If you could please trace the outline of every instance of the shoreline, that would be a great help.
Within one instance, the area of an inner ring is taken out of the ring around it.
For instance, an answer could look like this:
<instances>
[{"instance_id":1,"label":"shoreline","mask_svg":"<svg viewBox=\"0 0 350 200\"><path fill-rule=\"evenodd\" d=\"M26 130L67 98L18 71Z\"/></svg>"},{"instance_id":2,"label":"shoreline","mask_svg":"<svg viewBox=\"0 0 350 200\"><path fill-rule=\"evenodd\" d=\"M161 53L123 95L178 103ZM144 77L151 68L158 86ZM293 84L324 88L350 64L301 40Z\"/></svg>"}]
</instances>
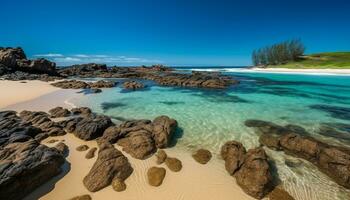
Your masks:
<instances>
[{"instance_id":1,"label":"shoreline","mask_svg":"<svg viewBox=\"0 0 350 200\"><path fill-rule=\"evenodd\" d=\"M126 180L127 188L124 192L116 192L109 186L95 193L89 192L84 186L82 180L88 173L97 158L97 154L93 159L85 159L86 152L79 152L75 148L83 144L87 144L90 148L97 147L96 140L84 141L76 137L70 133L63 136L52 136L40 142L49 147L55 146L59 141L63 141L69 147L69 153L62 167L62 172L45 183L24 198L25 200L34 199L69 199L78 195L89 194L94 200L98 200L116 198L127 200L134 200L143 199L147 200L160 199L197 199L210 200L214 198L222 200L235 199L249 200L254 199L248 195L239 187L234 178L227 174L223 161L214 153L212 158L207 165L202 165L196 162L192 157L190 151L176 147L166 148L165 150L169 155L177 158L183 162L183 169L179 172L172 172L164 164L160 165L156 165L156 158L154 155L144 160L139 160L122 151L124 155L128 158L134 170L133 174ZM17 93L27 90L30 86L38 89L45 88L39 93L35 93L29 98L25 98L17 97L13 104L9 105L4 101L0 103L0 110L12 110L19 111L26 110L47 112L48 110L57 106L61 106L67 108L73 107L67 103L67 98L75 98L82 94L76 92L80 89L60 89L50 90L54 87L45 82L41 82L38 86L35 82L27 81L27 83L14 82L17 87L16 89ZM168 171L162 185L158 187L153 187L148 184L147 179L147 170L153 166L163 167ZM10 90L3 90L3 94L12 94ZM47 142L53 139L59 140L53 144ZM0 84L6 84L14 81L1 81ZM117 149L121 150L120 146L114 145ZM218 197L217 193L226 195Z\"/></svg>"}]
</instances>

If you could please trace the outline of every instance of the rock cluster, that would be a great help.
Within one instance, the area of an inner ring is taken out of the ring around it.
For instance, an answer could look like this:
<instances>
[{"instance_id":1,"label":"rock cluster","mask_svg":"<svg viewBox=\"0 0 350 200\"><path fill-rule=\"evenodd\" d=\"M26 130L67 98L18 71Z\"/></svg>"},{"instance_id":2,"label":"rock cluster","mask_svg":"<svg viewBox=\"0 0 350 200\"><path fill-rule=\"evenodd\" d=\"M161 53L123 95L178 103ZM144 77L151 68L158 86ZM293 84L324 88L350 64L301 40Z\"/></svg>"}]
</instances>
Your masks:
<instances>
[{"instance_id":1,"label":"rock cluster","mask_svg":"<svg viewBox=\"0 0 350 200\"><path fill-rule=\"evenodd\" d=\"M116 83L112 81L106 81L102 80L95 82L87 82L76 80L65 80L57 82L51 84L51 85L64 89L86 89L90 88L94 89L99 88L109 88L114 87Z\"/></svg>"},{"instance_id":2,"label":"rock cluster","mask_svg":"<svg viewBox=\"0 0 350 200\"><path fill-rule=\"evenodd\" d=\"M49 112L51 116L49 117L53 118L66 117L70 115L72 113L69 110L61 107L58 107L51 109L47 112Z\"/></svg>"},{"instance_id":3,"label":"rock cluster","mask_svg":"<svg viewBox=\"0 0 350 200\"><path fill-rule=\"evenodd\" d=\"M22 199L27 194L31 192L36 188L61 172L61 166L65 160L61 152L55 148L50 148L44 145L41 145L35 138L39 135L47 131L46 127L40 128L36 125L42 125L47 122L38 123L42 117L38 117L38 120L31 120L37 122L33 124L27 120L31 118L27 115L18 116L16 112L12 111L4 111L0 113L0 161L1 165L0 170L0 199ZM26 116L26 120L22 119Z\"/></svg>"},{"instance_id":4,"label":"rock cluster","mask_svg":"<svg viewBox=\"0 0 350 200\"><path fill-rule=\"evenodd\" d=\"M142 120L126 121L121 124L117 126L112 126L105 130L102 137L99 140L100 142L105 141L112 143L117 143L124 148L122 150L128 153L135 158L140 159L144 159L156 152L157 148L166 148L170 143L170 141L177 127L177 121L166 116L161 116L154 119L153 122L149 120Z\"/></svg>"},{"instance_id":5,"label":"rock cluster","mask_svg":"<svg viewBox=\"0 0 350 200\"><path fill-rule=\"evenodd\" d=\"M327 144L309 136L310 134L300 127L293 125L281 126L268 122L256 120L250 120L245 123L250 127L256 127L260 134L260 143L274 150L281 150L288 154L308 160L319 168L323 172L339 184L346 188L350 188L350 149Z\"/></svg>"},{"instance_id":6,"label":"rock cluster","mask_svg":"<svg viewBox=\"0 0 350 200\"><path fill-rule=\"evenodd\" d=\"M56 67L55 63L54 63L42 58L35 60L28 60L24 52L21 47L15 48L6 48L0 47L0 65L1 71L7 72L9 71L13 72L17 71L21 71L33 73L42 73L49 74L53 75L56 74Z\"/></svg>"},{"instance_id":7,"label":"rock cluster","mask_svg":"<svg viewBox=\"0 0 350 200\"><path fill-rule=\"evenodd\" d=\"M241 143L234 141L229 141L222 146L221 153L222 158L225 160L225 167L229 174L234 176L238 185L242 188L244 192L257 199L261 199L267 195L273 188L273 180L271 172L271 168L268 162L268 158L264 150L260 148L251 149L247 151Z\"/></svg>"},{"instance_id":8,"label":"rock cluster","mask_svg":"<svg viewBox=\"0 0 350 200\"><path fill-rule=\"evenodd\" d=\"M145 87L144 84L140 83L142 82L132 81L127 81L123 83L123 87L126 89L134 90L141 89Z\"/></svg>"}]
</instances>

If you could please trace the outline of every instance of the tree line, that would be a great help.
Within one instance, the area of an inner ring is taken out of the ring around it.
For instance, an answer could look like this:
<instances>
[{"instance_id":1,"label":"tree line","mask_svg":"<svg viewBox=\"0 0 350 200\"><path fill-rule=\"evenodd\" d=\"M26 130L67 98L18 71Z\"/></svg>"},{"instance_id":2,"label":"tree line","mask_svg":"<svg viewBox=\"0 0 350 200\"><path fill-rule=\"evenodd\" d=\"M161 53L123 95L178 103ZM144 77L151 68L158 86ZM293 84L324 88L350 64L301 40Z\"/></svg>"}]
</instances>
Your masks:
<instances>
[{"instance_id":1,"label":"tree line","mask_svg":"<svg viewBox=\"0 0 350 200\"><path fill-rule=\"evenodd\" d=\"M295 61L299 59L304 54L305 48L304 44L302 43L300 39L291 39L293 40L289 40L279 43L278 43L268 46L254 50L252 54L252 60L254 65L257 66L275 65L287 63L289 61Z\"/></svg>"}]
</instances>

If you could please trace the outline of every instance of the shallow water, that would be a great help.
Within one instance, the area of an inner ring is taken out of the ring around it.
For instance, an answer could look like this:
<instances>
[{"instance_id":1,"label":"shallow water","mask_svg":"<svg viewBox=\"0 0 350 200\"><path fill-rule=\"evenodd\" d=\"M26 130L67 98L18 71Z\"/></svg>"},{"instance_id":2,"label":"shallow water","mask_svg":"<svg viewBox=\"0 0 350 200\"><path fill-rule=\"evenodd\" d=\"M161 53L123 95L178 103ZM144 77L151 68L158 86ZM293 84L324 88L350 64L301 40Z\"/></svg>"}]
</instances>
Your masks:
<instances>
[{"instance_id":1,"label":"shallow water","mask_svg":"<svg viewBox=\"0 0 350 200\"><path fill-rule=\"evenodd\" d=\"M239 79L241 83L226 90L217 90L163 87L158 86L146 81L148 88L140 91L129 92L119 87L108 89L99 94L87 94L82 98L69 100L77 106L89 106L96 112L108 115L118 120L137 119L152 119L160 115L167 115L177 120L180 128L176 136L176 148L181 148L191 151L198 148L206 148L218 154L223 143L232 139L242 142L248 148L259 146L258 137L254 130L244 126L244 121L248 119L259 119L273 122L281 125L294 124L302 126L317 138L335 144L349 146L350 141L334 137L324 136L317 133L321 123L337 123L350 124L350 76L326 76L256 73L226 73ZM326 176L318 171L316 167L306 161L288 156L281 152L267 150L268 154L275 160L279 176L286 190L290 192L296 199L350 199L350 191L340 187ZM290 163L297 163L292 165L285 165L286 160ZM350 134L350 130L346 134Z\"/></svg>"}]
</instances>

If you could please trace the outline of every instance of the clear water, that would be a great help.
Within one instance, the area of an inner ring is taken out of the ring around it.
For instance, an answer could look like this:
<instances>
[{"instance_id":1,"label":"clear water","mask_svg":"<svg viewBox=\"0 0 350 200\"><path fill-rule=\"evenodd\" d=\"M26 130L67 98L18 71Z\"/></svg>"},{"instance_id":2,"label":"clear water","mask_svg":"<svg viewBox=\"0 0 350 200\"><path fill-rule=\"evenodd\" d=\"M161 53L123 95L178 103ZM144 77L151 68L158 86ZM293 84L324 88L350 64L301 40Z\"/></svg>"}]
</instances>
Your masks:
<instances>
[{"instance_id":1,"label":"clear water","mask_svg":"<svg viewBox=\"0 0 350 200\"><path fill-rule=\"evenodd\" d=\"M241 83L226 90L217 90L163 87L158 86L146 81L148 88L141 91L128 92L120 87L106 89L100 94L86 95L82 98L69 100L77 106L89 106L96 112L105 114L118 119L152 119L160 115L167 115L177 120L181 129L177 135L176 148L184 148L190 152L198 148L206 148L219 155L221 145L229 140L236 140L241 142L248 148L259 146L258 137L254 130L244 126L244 121L248 119L259 119L273 122L281 125L294 124L302 126L316 137L331 143L349 146L350 142L336 138L319 135L317 131L321 123L338 123L349 124L350 120L350 102L350 76L325 76L257 73L237 73L229 72L228 75L232 75L239 79ZM276 152L267 149L267 153L275 160L279 176L285 189L291 193L296 199L350 199L350 191L340 187L326 176L318 171L316 167L304 160L294 158L286 155L282 152ZM328 110L310 109L311 105L320 105L335 106L342 113L335 113ZM297 166L290 167L285 164L286 160L294 162Z\"/></svg>"}]
</instances>

